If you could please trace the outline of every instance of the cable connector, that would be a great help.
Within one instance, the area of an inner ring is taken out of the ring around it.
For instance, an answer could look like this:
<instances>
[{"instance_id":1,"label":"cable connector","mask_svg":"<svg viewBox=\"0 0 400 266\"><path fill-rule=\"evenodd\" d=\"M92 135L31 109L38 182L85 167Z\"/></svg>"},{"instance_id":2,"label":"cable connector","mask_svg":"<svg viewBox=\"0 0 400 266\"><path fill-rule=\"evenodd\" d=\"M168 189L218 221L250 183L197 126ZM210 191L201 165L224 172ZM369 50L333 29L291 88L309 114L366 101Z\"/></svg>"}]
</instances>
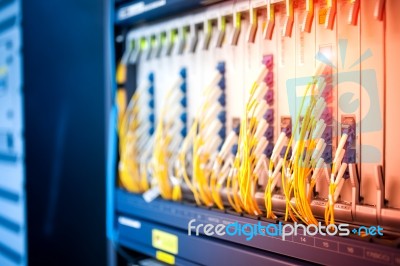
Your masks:
<instances>
[{"instance_id":1,"label":"cable connector","mask_svg":"<svg viewBox=\"0 0 400 266\"><path fill-rule=\"evenodd\" d=\"M264 55L262 60L262 64L265 65L266 68L271 68L273 65L273 55L271 54L267 54L269 55Z\"/></svg>"},{"instance_id":2,"label":"cable connector","mask_svg":"<svg viewBox=\"0 0 400 266\"><path fill-rule=\"evenodd\" d=\"M219 61L216 68L219 73L224 74L225 72L225 62L221 61L220 63Z\"/></svg>"}]
</instances>

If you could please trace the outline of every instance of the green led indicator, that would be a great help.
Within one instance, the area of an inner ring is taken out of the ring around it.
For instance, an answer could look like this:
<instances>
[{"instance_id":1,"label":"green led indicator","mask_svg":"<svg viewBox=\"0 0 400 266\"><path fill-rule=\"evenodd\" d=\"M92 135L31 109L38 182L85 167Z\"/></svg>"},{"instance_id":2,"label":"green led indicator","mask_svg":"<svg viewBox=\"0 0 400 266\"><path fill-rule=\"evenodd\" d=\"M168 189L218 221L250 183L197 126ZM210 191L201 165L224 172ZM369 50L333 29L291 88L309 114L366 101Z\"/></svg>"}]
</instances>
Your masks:
<instances>
[{"instance_id":1,"label":"green led indicator","mask_svg":"<svg viewBox=\"0 0 400 266\"><path fill-rule=\"evenodd\" d=\"M241 13L239 12L235 12L237 13L234 13L235 24L235 28L240 28L241 26Z\"/></svg>"},{"instance_id":2,"label":"green led indicator","mask_svg":"<svg viewBox=\"0 0 400 266\"><path fill-rule=\"evenodd\" d=\"M146 50L148 45L146 38L142 37L140 40L140 49L142 50Z\"/></svg>"},{"instance_id":3,"label":"green led indicator","mask_svg":"<svg viewBox=\"0 0 400 266\"><path fill-rule=\"evenodd\" d=\"M166 32L162 32L161 35L161 39L160 37L161 41L161 44L164 45L165 45L167 37L166 34Z\"/></svg>"},{"instance_id":4,"label":"green led indicator","mask_svg":"<svg viewBox=\"0 0 400 266\"><path fill-rule=\"evenodd\" d=\"M182 33L182 35L184 39L186 39L188 34L190 30L190 27L188 26L184 26L182 30L183 35Z\"/></svg>"},{"instance_id":5,"label":"green led indicator","mask_svg":"<svg viewBox=\"0 0 400 266\"><path fill-rule=\"evenodd\" d=\"M171 33L170 40L171 44L174 44L176 40L177 36L177 29L172 29L170 35Z\"/></svg>"},{"instance_id":6,"label":"green led indicator","mask_svg":"<svg viewBox=\"0 0 400 266\"><path fill-rule=\"evenodd\" d=\"M152 35L150 38L150 43L152 48L156 48L157 46L157 39L155 35Z\"/></svg>"},{"instance_id":7,"label":"green led indicator","mask_svg":"<svg viewBox=\"0 0 400 266\"><path fill-rule=\"evenodd\" d=\"M225 16L221 16L220 19L220 24L219 26L221 31L225 31L226 27L226 18Z\"/></svg>"},{"instance_id":8,"label":"green led indicator","mask_svg":"<svg viewBox=\"0 0 400 266\"><path fill-rule=\"evenodd\" d=\"M206 20L204 23L204 30L207 35L211 34L212 29L212 25L211 20Z\"/></svg>"},{"instance_id":9,"label":"green led indicator","mask_svg":"<svg viewBox=\"0 0 400 266\"><path fill-rule=\"evenodd\" d=\"M129 46L131 47L128 47L132 50L136 49L137 48L136 45L136 39L135 41L134 39L130 41Z\"/></svg>"}]
</instances>

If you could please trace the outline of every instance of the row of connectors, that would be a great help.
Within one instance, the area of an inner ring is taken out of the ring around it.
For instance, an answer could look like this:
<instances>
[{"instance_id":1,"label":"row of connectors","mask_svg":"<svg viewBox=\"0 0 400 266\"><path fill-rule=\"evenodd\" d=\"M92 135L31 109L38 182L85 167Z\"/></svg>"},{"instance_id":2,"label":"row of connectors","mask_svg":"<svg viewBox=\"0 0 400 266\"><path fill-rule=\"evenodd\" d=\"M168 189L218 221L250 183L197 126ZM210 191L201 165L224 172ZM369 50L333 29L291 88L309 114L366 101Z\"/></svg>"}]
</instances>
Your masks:
<instances>
[{"instance_id":1,"label":"row of connectors","mask_svg":"<svg viewBox=\"0 0 400 266\"><path fill-rule=\"evenodd\" d=\"M156 125L155 102L155 86L154 82L155 78L153 72L150 72L145 83L138 86L137 91L138 98L137 101L137 108L141 110L138 113L138 127L136 133L138 136L138 142L140 147L142 148L146 146L151 136L154 134Z\"/></svg>"},{"instance_id":2,"label":"row of connectors","mask_svg":"<svg viewBox=\"0 0 400 266\"><path fill-rule=\"evenodd\" d=\"M217 65L216 70L220 73L221 77L217 85L220 91L220 94L218 98L218 103L222 108L220 112L218 113L217 117L221 124L221 128L218 132L218 136L220 137L221 141L221 143L218 149L219 150L221 149L223 141L226 137L226 122L227 118L226 107L226 95L225 91L226 87L225 74L225 62L219 62Z\"/></svg>"},{"instance_id":3,"label":"row of connectors","mask_svg":"<svg viewBox=\"0 0 400 266\"><path fill-rule=\"evenodd\" d=\"M187 73L186 68L182 67L179 73L180 77L182 80L180 85L179 86L179 90L181 94L181 98L179 102L182 108L182 112L180 116L180 120L182 123L182 128L180 132L180 134L182 138L186 137L187 131Z\"/></svg>"},{"instance_id":4,"label":"row of connectors","mask_svg":"<svg viewBox=\"0 0 400 266\"><path fill-rule=\"evenodd\" d=\"M136 130L138 144L137 148L140 152L140 161L146 161L150 153L152 144L151 145L152 138L155 132L156 125L155 102L155 77L153 72L150 72L145 83L139 85L137 93L138 97L137 107L140 111L138 113L138 127Z\"/></svg>"},{"instance_id":5,"label":"row of connectors","mask_svg":"<svg viewBox=\"0 0 400 266\"><path fill-rule=\"evenodd\" d=\"M325 85L322 92L321 97L326 101L326 106L320 118L323 119L326 125L326 127L322 135L322 137L327 145L321 157L323 158L326 163L331 163L332 161L333 150L332 143L333 125L332 127L333 119L332 94L332 70L330 66L326 66L322 74L322 78L324 79Z\"/></svg>"},{"instance_id":6,"label":"row of connectors","mask_svg":"<svg viewBox=\"0 0 400 266\"><path fill-rule=\"evenodd\" d=\"M167 130L168 130L168 136L171 140L169 144L169 150L171 154L175 154L178 150L180 144L187 135L187 79L186 81L187 73L186 68L182 67L179 72L179 77L177 81L174 85L173 89L166 105L168 108L168 114L161 114L166 117L164 122ZM177 121L176 117L180 117Z\"/></svg>"},{"instance_id":7,"label":"row of connectors","mask_svg":"<svg viewBox=\"0 0 400 266\"><path fill-rule=\"evenodd\" d=\"M274 117L275 115L273 107L274 101L274 95L273 86L274 82L273 63L273 54L263 56L262 63L269 70L265 77L263 81L264 81L267 86L267 91L264 97L268 106L268 108L264 116L264 118L268 125L267 129L264 134L265 137L268 143L264 151L264 153L268 159L271 157L274 146L273 142L274 138Z\"/></svg>"},{"instance_id":8,"label":"row of connectors","mask_svg":"<svg viewBox=\"0 0 400 266\"><path fill-rule=\"evenodd\" d=\"M150 74L149 72L148 79L149 85L147 90L148 94L148 107L150 108L149 113L149 120L148 120L150 125L148 133L150 134L148 135L153 135L155 131L156 122L155 119L155 93L154 78L154 74L152 71Z\"/></svg>"}]
</instances>

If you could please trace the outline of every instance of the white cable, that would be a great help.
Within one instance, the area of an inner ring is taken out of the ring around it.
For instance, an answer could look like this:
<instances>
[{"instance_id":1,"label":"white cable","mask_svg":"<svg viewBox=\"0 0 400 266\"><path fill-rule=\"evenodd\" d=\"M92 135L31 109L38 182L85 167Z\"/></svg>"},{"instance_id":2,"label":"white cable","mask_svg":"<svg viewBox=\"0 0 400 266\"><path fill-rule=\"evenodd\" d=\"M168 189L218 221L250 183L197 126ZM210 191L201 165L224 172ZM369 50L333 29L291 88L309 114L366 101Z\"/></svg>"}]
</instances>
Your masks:
<instances>
[{"instance_id":1,"label":"white cable","mask_svg":"<svg viewBox=\"0 0 400 266\"><path fill-rule=\"evenodd\" d=\"M167 128L168 135L174 136L176 135L178 135L182 134L180 132L184 127L184 122L183 122L179 119L176 120L172 122L165 122L166 124L173 123L172 127Z\"/></svg>"},{"instance_id":2,"label":"white cable","mask_svg":"<svg viewBox=\"0 0 400 266\"><path fill-rule=\"evenodd\" d=\"M175 137L171 142L168 147L170 152L176 153L179 149L179 147L182 141L182 137L179 135L175 135Z\"/></svg>"},{"instance_id":3,"label":"white cable","mask_svg":"<svg viewBox=\"0 0 400 266\"><path fill-rule=\"evenodd\" d=\"M336 202L338 200L340 193L341 190L343 186L345 179L341 178L340 181L337 186L334 194L334 201Z\"/></svg>"},{"instance_id":4,"label":"white cable","mask_svg":"<svg viewBox=\"0 0 400 266\"><path fill-rule=\"evenodd\" d=\"M137 130L135 133L135 135L139 137L144 135L148 135L149 130L151 126L150 127L150 123L146 123L146 124L141 125Z\"/></svg>"},{"instance_id":5,"label":"white cable","mask_svg":"<svg viewBox=\"0 0 400 266\"><path fill-rule=\"evenodd\" d=\"M337 148L334 159L334 163L336 161L339 155L340 155L343 148L347 140L348 136L347 134L344 134L342 135Z\"/></svg>"},{"instance_id":6,"label":"white cable","mask_svg":"<svg viewBox=\"0 0 400 266\"><path fill-rule=\"evenodd\" d=\"M166 112L165 116L166 121L173 121L178 119L176 118L180 116L179 115L183 113L184 109L180 104L176 104L172 106L172 109Z\"/></svg>"},{"instance_id":7,"label":"white cable","mask_svg":"<svg viewBox=\"0 0 400 266\"><path fill-rule=\"evenodd\" d=\"M217 137L218 133L221 129L223 125L222 125L220 121L216 120L214 120L209 127L208 127L201 132L200 133L203 139L207 139Z\"/></svg>"},{"instance_id":8,"label":"white cable","mask_svg":"<svg viewBox=\"0 0 400 266\"><path fill-rule=\"evenodd\" d=\"M219 172L219 174L223 175L228 174L230 169L231 169L232 165L231 165L233 162L233 157L231 156L227 158L226 161L222 167Z\"/></svg>"},{"instance_id":9,"label":"white cable","mask_svg":"<svg viewBox=\"0 0 400 266\"><path fill-rule=\"evenodd\" d=\"M274 171L271 177L271 178L275 179L273 178L276 178L280 171L282 167L283 162L283 158L280 158L276 166L275 167Z\"/></svg>"},{"instance_id":10,"label":"white cable","mask_svg":"<svg viewBox=\"0 0 400 266\"><path fill-rule=\"evenodd\" d=\"M235 132L233 131L231 131L228 135L223 144L221 148L220 153L219 153L221 158L225 158L228 154L233 145L238 141L238 138Z\"/></svg>"},{"instance_id":11,"label":"white cable","mask_svg":"<svg viewBox=\"0 0 400 266\"><path fill-rule=\"evenodd\" d=\"M271 159L274 163L278 155L279 156L282 149L285 143L283 142L285 141L287 137L285 132L281 132L274 147L272 152Z\"/></svg>"},{"instance_id":12,"label":"white cable","mask_svg":"<svg viewBox=\"0 0 400 266\"><path fill-rule=\"evenodd\" d=\"M148 80L143 81L140 85L139 83L139 85L136 89L136 91L140 93L142 97L142 94L148 94L148 89L150 88L151 84Z\"/></svg>"},{"instance_id":13,"label":"white cable","mask_svg":"<svg viewBox=\"0 0 400 266\"><path fill-rule=\"evenodd\" d=\"M312 180L316 180L316 179L319 175L319 174L321 171L324 164L324 159L322 158L320 158L317 163L315 169L311 178Z\"/></svg>"},{"instance_id":14,"label":"white cable","mask_svg":"<svg viewBox=\"0 0 400 266\"><path fill-rule=\"evenodd\" d=\"M269 70L263 65L264 66L260 67L260 69L258 73L259 73L256 79L256 83L259 84L264 81L264 79L266 76Z\"/></svg>"},{"instance_id":15,"label":"white cable","mask_svg":"<svg viewBox=\"0 0 400 266\"><path fill-rule=\"evenodd\" d=\"M219 104L213 104L213 106L209 109L207 111L204 117L204 119L202 119L202 123L204 123L206 125L210 124L211 122L215 121L217 116L223 109Z\"/></svg>"},{"instance_id":16,"label":"white cable","mask_svg":"<svg viewBox=\"0 0 400 266\"><path fill-rule=\"evenodd\" d=\"M213 137L215 138L211 138L211 140L206 142L199 150L202 149L202 151L208 154L215 152L220 144L222 140L218 137Z\"/></svg>"},{"instance_id":17,"label":"white cable","mask_svg":"<svg viewBox=\"0 0 400 266\"><path fill-rule=\"evenodd\" d=\"M341 165L337 175L335 182L336 185L338 185L338 184L342 178L347 168L347 164L345 163L341 164Z\"/></svg>"},{"instance_id":18,"label":"white cable","mask_svg":"<svg viewBox=\"0 0 400 266\"><path fill-rule=\"evenodd\" d=\"M311 160L317 160L317 161L320 159L316 157L319 155L321 148L322 150L323 145L325 142L325 140L321 138L318 141L316 146L311 157Z\"/></svg>"},{"instance_id":19,"label":"white cable","mask_svg":"<svg viewBox=\"0 0 400 266\"><path fill-rule=\"evenodd\" d=\"M143 150L146 145L150 140L151 136L147 135L145 135L140 139L138 140L137 145L137 150L139 151L143 151Z\"/></svg>"},{"instance_id":20,"label":"white cable","mask_svg":"<svg viewBox=\"0 0 400 266\"><path fill-rule=\"evenodd\" d=\"M325 120L321 119L316 123L315 129L312 136L312 139L318 139L317 137L321 135L322 135L323 130L322 132L322 130L324 127L325 122L323 121Z\"/></svg>"},{"instance_id":21,"label":"white cable","mask_svg":"<svg viewBox=\"0 0 400 266\"><path fill-rule=\"evenodd\" d=\"M340 164L341 166L342 160L344 157L345 151L346 150L342 149L339 156L336 158L337 159L333 161L334 167L335 165L334 170L335 170L333 174L337 174L336 173L339 169Z\"/></svg>"},{"instance_id":22,"label":"white cable","mask_svg":"<svg viewBox=\"0 0 400 266\"><path fill-rule=\"evenodd\" d=\"M316 138L313 139L319 139L323 136L322 135L324 132L327 126L325 122L322 126L322 127L317 134L316 134L312 136Z\"/></svg>"},{"instance_id":23,"label":"white cable","mask_svg":"<svg viewBox=\"0 0 400 266\"><path fill-rule=\"evenodd\" d=\"M266 155L264 154L262 154L257 162L256 167L255 165L254 172L255 174L259 174L260 170L261 172L261 168L263 165L263 161L266 160Z\"/></svg>"},{"instance_id":24,"label":"white cable","mask_svg":"<svg viewBox=\"0 0 400 266\"><path fill-rule=\"evenodd\" d=\"M265 149L267 147L268 143L267 139L264 137L260 138L253 153L255 154L256 158L259 158Z\"/></svg>"},{"instance_id":25,"label":"white cable","mask_svg":"<svg viewBox=\"0 0 400 266\"><path fill-rule=\"evenodd\" d=\"M335 182L336 187L334 195L334 198L335 202L336 202L340 194L342 187L344 183L344 181L343 176L347 167L347 164L345 163L344 162L341 166L336 179Z\"/></svg>"},{"instance_id":26,"label":"white cable","mask_svg":"<svg viewBox=\"0 0 400 266\"><path fill-rule=\"evenodd\" d=\"M265 119L261 119L257 126L254 136L255 139L260 139L265 133L267 129L268 125Z\"/></svg>"},{"instance_id":27,"label":"white cable","mask_svg":"<svg viewBox=\"0 0 400 266\"><path fill-rule=\"evenodd\" d=\"M151 157L151 155L153 151L152 146L153 148L154 137L150 137L148 142L145 143L148 144L144 147L142 155L140 157L140 161L143 163L147 163Z\"/></svg>"},{"instance_id":28,"label":"white cable","mask_svg":"<svg viewBox=\"0 0 400 266\"><path fill-rule=\"evenodd\" d=\"M183 98L184 94L179 88L175 88L171 94L169 99L167 99L166 104L171 105L173 105L177 103Z\"/></svg>"},{"instance_id":29,"label":"white cable","mask_svg":"<svg viewBox=\"0 0 400 266\"><path fill-rule=\"evenodd\" d=\"M328 185L330 182L330 175L331 177L330 172L328 165L325 163L324 162L323 173L325 176L325 178Z\"/></svg>"},{"instance_id":30,"label":"white cable","mask_svg":"<svg viewBox=\"0 0 400 266\"><path fill-rule=\"evenodd\" d=\"M320 111L322 106L323 106L324 98L322 97L318 99L316 103L312 112L312 115L315 117L318 112Z\"/></svg>"},{"instance_id":31,"label":"white cable","mask_svg":"<svg viewBox=\"0 0 400 266\"><path fill-rule=\"evenodd\" d=\"M294 159L294 157L296 153L300 142L298 140L295 144L294 148L291 155L290 161L293 161Z\"/></svg>"},{"instance_id":32,"label":"white cable","mask_svg":"<svg viewBox=\"0 0 400 266\"><path fill-rule=\"evenodd\" d=\"M324 142L322 147L319 151L319 152L316 157L317 158L321 158L323 153L324 152L327 145L327 144L328 143Z\"/></svg>"},{"instance_id":33,"label":"white cable","mask_svg":"<svg viewBox=\"0 0 400 266\"><path fill-rule=\"evenodd\" d=\"M317 109L314 114L314 119L316 120L320 119L321 116L323 112L326 107L327 104L324 100L322 103L322 106L318 107L318 111ZM321 99L323 99L322 97Z\"/></svg>"},{"instance_id":34,"label":"white cable","mask_svg":"<svg viewBox=\"0 0 400 266\"><path fill-rule=\"evenodd\" d=\"M257 88L254 94L253 95L253 99L260 99L264 98L267 92L268 88L266 84L264 83L260 83Z\"/></svg>"},{"instance_id":35,"label":"white cable","mask_svg":"<svg viewBox=\"0 0 400 266\"><path fill-rule=\"evenodd\" d=\"M152 99L151 95L147 92L142 92L138 98L136 103L140 106L143 106L148 105L149 101Z\"/></svg>"},{"instance_id":36,"label":"white cable","mask_svg":"<svg viewBox=\"0 0 400 266\"><path fill-rule=\"evenodd\" d=\"M215 88L209 91L211 92L207 95L206 100L207 103L214 103L216 104L218 100L222 93L222 90L218 87L213 87Z\"/></svg>"},{"instance_id":37,"label":"white cable","mask_svg":"<svg viewBox=\"0 0 400 266\"><path fill-rule=\"evenodd\" d=\"M227 169L229 169L229 170L228 174L223 173L225 174L218 180L218 185L222 185L225 181L228 176L233 176L233 174L236 174L236 170L233 166L233 160L231 159L232 160L228 160L225 164L227 165Z\"/></svg>"},{"instance_id":38,"label":"white cable","mask_svg":"<svg viewBox=\"0 0 400 266\"><path fill-rule=\"evenodd\" d=\"M262 100L258 102L258 104L254 107L256 108L252 117L254 117L258 119L262 119L268 108L268 106L265 100Z\"/></svg>"},{"instance_id":39,"label":"white cable","mask_svg":"<svg viewBox=\"0 0 400 266\"><path fill-rule=\"evenodd\" d=\"M222 74L220 72L216 71L215 72L214 77L210 83L208 85L204 91L203 89L203 95L208 95L210 90L214 89L218 84L222 77Z\"/></svg>"}]
</instances>

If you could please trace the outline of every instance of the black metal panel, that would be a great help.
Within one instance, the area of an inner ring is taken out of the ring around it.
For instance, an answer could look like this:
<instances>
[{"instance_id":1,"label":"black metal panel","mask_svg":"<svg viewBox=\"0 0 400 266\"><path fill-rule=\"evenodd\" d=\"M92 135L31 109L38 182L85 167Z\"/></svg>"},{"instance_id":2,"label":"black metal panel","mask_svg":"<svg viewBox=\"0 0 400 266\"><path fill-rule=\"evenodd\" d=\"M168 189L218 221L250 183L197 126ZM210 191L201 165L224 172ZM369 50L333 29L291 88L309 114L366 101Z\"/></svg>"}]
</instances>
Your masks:
<instances>
[{"instance_id":1,"label":"black metal panel","mask_svg":"<svg viewBox=\"0 0 400 266\"><path fill-rule=\"evenodd\" d=\"M29 265L106 265L105 206L105 122L106 118L105 95L105 27L109 25L105 20L105 1L91 0L63 0L59 1L37 0L23 0L24 26L23 32L25 60L24 69L25 77L27 190L28 198L28 253Z\"/></svg>"},{"instance_id":2,"label":"black metal panel","mask_svg":"<svg viewBox=\"0 0 400 266\"><path fill-rule=\"evenodd\" d=\"M386 265L394 265L400 258L400 250L396 248L354 239L334 236L325 237L320 235L312 237L293 236L284 241L279 237L256 236L250 241L246 241L245 236L239 236L231 237L226 235L218 238L225 239L228 246L229 242L276 253L320 264L339 264L345 261L350 264L358 265L364 263L370 263ZM168 226L172 228L176 228L187 231L188 222L192 219L196 219L198 223L209 223L213 224L234 222L255 224L259 222L264 226L268 225L268 221L260 221L242 216L238 216L221 212L158 199L149 204L144 201L141 195L135 195L118 189L116 197L118 214L130 217L134 217L157 223L163 226ZM373 250L376 256L371 257L370 250ZM216 236L209 239L217 241Z\"/></svg>"},{"instance_id":3,"label":"black metal panel","mask_svg":"<svg viewBox=\"0 0 400 266\"><path fill-rule=\"evenodd\" d=\"M211 4L223 1L221 0L210 0L206 1L202 0L146 0L137 1L130 1L123 4L118 5L115 14L115 23L122 25L131 25L137 23L146 21L157 20L171 16L171 15L176 16L183 12L195 9L202 6Z\"/></svg>"}]
</instances>

